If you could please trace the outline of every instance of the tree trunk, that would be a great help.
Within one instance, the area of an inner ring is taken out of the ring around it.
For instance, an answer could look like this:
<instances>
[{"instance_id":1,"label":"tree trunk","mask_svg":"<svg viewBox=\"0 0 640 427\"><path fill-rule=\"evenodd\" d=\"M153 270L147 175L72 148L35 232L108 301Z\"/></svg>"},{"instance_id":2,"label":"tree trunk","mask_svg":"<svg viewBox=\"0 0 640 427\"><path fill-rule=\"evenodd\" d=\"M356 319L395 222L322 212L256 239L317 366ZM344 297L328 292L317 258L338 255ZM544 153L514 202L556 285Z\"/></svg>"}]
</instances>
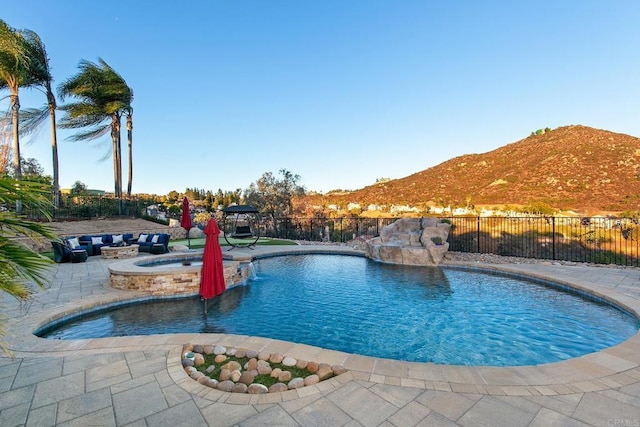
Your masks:
<instances>
[{"instance_id":1,"label":"tree trunk","mask_svg":"<svg viewBox=\"0 0 640 427\"><path fill-rule=\"evenodd\" d=\"M60 204L59 170L57 142L57 138L56 117L55 113L56 105L51 89L49 86L47 95L48 99L48 103L51 125L51 134L52 156L53 178L53 186L52 190L53 196L53 203L55 208L59 208Z\"/></svg>"},{"instance_id":2,"label":"tree trunk","mask_svg":"<svg viewBox=\"0 0 640 427\"><path fill-rule=\"evenodd\" d=\"M120 119L118 114L114 113L112 116L111 132L112 142L112 153L114 165L114 192L116 198L121 198L122 194L121 175L121 159L120 155L121 151L120 146Z\"/></svg>"},{"instance_id":3,"label":"tree trunk","mask_svg":"<svg viewBox=\"0 0 640 427\"><path fill-rule=\"evenodd\" d=\"M22 176L21 170L20 157L19 130L19 114L20 104L17 89L10 97L12 116L13 147L13 160L14 178L17 180L21 180ZM22 200L16 200L16 215L20 215L22 212Z\"/></svg>"},{"instance_id":4,"label":"tree trunk","mask_svg":"<svg viewBox=\"0 0 640 427\"><path fill-rule=\"evenodd\" d=\"M127 198L130 199L131 197L132 184L133 170L132 143L132 131L133 127L132 120L132 113L130 112L127 116L127 127L128 149L128 177L127 194Z\"/></svg>"}]
</instances>

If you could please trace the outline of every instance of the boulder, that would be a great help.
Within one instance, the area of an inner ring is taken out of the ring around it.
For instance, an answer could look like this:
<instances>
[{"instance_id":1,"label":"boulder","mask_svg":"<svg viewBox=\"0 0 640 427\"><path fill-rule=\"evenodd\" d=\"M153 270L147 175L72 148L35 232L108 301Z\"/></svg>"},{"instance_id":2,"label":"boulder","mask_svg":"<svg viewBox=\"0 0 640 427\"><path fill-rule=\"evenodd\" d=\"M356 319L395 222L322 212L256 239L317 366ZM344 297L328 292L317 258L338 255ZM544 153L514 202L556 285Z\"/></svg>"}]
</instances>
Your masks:
<instances>
[{"instance_id":1,"label":"boulder","mask_svg":"<svg viewBox=\"0 0 640 427\"><path fill-rule=\"evenodd\" d=\"M365 255L369 258L383 263L409 265L438 265L448 250L449 246L447 240L451 225L436 218L401 218L381 230L380 236L366 241L365 246Z\"/></svg>"}]
</instances>

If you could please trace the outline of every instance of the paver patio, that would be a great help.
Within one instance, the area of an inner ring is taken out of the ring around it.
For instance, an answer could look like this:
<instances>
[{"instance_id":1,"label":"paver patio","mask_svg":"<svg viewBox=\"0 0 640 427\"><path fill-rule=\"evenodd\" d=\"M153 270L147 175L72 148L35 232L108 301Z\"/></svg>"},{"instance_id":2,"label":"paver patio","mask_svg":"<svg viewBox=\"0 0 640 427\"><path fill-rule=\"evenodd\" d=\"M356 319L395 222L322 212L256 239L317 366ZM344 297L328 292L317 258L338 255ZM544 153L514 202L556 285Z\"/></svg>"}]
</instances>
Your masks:
<instances>
[{"instance_id":1,"label":"paver patio","mask_svg":"<svg viewBox=\"0 0 640 427\"><path fill-rule=\"evenodd\" d=\"M107 264L114 260L91 257L85 264L55 264L51 269L51 288L38 293L30 302L20 305L4 294L2 312L6 315L9 334L5 340L14 353L14 358L0 357L0 426L170 425L255 426L271 425L294 426L396 426L445 425L538 426L561 425L640 426L640 333L614 348L567 361L545 365L508 368L447 366L393 361L347 354L308 346L261 338L215 334L182 334L78 340L48 340L35 337L32 333L35 327L62 313L139 296L136 292L119 291L109 288ZM182 345L188 342L224 344L269 351L277 350L299 358L343 364L350 372L313 386L277 394L241 395L221 392L199 384L187 376L180 364ZM632 312L640 314L640 269L545 263L487 265L483 267L555 280L612 298ZM349 251L346 247L259 247L254 251L233 250L233 256L248 257L266 252Z\"/></svg>"}]
</instances>

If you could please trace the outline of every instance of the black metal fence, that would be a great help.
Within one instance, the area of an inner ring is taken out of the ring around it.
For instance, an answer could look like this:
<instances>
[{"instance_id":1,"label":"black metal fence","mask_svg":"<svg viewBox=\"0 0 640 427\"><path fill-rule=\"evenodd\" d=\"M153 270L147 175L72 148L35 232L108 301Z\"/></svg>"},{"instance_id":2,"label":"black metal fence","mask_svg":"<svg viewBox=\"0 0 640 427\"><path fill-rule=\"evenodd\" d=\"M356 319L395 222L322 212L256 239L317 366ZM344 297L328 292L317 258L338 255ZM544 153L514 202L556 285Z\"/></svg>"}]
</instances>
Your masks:
<instances>
[{"instance_id":1,"label":"black metal fence","mask_svg":"<svg viewBox=\"0 0 640 427\"><path fill-rule=\"evenodd\" d=\"M630 218L587 217L583 218L555 217L451 217L446 219L454 225L448 239L451 251L489 253L500 255L531 258L632 266L639 266L639 230L638 219Z\"/></svg>"},{"instance_id":2,"label":"black metal fence","mask_svg":"<svg viewBox=\"0 0 640 427\"><path fill-rule=\"evenodd\" d=\"M258 227L262 236L299 240L333 242L346 242L362 236L373 237L377 236L383 227L395 221L398 218L280 218L276 219L262 218L258 223Z\"/></svg>"},{"instance_id":3,"label":"black metal fence","mask_svg":"<svg viewBox=\"0 0 640 427\"><path fill-rule=\"evenodd\" d=\"M58 208L51 207L48 215L55 221L81 220L86 219L112 217L143 217L146 213L146 209L149 203L134 199L121 199L105 196L65 196ZM27 217L34 220L42 220L40 214L30 210L28 206L25 206L24 212Z\"/></svg>"},{"instance_id":4,"label":"black metal fence","mask_svg":"<svg viewBox=\"0 0 640 427\"><path fill-rule=\"evenodd\" d=\"M448 238L450 251L485 253L507 256L631 266L640 266L640 226L637 218L586 217L582 218L556 217L467 217L451 216L442 219L451 223L452 228ZM256 224L262 236L322 242L347 242L357 238L378 236L383 227L397 220L397 218L360 218L354 217L332 218L276 218L262 217ZM62 206L52 211L52 219L59 221L122 216L133 217L145 217L150 202L138 200L121 200L104 196L68 197ZM27 206L24 213L33 220L41 220L30 213Z\"/></svg>"},{"instance_id":5,"label":"black metal fence","mask_svg":"<svg viewBox=\"0 0 640 427\"><path fill-rule=\"evenodd\" d=\"M495 254L505 256L632 266L639 266L640 240L640 227L637 219L593 217L587 218L552 217L448 217L442 219L451 223L452 228L448 238L450 251ZM398 219L394 218L369 219L365 218L283 218L276 221L262 219L259 227L263 236L314 241L346 242L361 236L372 237L379 235L380 229Z\"/></svg>"}]
</instances>

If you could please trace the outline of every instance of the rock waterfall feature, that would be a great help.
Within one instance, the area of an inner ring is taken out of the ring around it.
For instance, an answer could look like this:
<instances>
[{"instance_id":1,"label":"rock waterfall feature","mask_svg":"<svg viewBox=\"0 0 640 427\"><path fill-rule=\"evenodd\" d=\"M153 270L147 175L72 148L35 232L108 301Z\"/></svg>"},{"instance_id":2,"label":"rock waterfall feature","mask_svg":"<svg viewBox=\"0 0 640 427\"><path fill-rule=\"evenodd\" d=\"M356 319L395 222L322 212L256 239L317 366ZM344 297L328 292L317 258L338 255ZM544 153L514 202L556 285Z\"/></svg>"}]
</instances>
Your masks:
<instances>
[{"instance_id":1,"label":"rock waterfall feature","mask_svg":"<svg viewBox=\"0 0 640 427\"><path fill-rule=\"evenodd\" d=\"M443 258L449 247L447 240L451 225L436 218L404 218L398 220L382 229L380 236L367 241L365 247L366 257L384 263L421 266L438 265Z\"/></svg>"}]
</instances>

